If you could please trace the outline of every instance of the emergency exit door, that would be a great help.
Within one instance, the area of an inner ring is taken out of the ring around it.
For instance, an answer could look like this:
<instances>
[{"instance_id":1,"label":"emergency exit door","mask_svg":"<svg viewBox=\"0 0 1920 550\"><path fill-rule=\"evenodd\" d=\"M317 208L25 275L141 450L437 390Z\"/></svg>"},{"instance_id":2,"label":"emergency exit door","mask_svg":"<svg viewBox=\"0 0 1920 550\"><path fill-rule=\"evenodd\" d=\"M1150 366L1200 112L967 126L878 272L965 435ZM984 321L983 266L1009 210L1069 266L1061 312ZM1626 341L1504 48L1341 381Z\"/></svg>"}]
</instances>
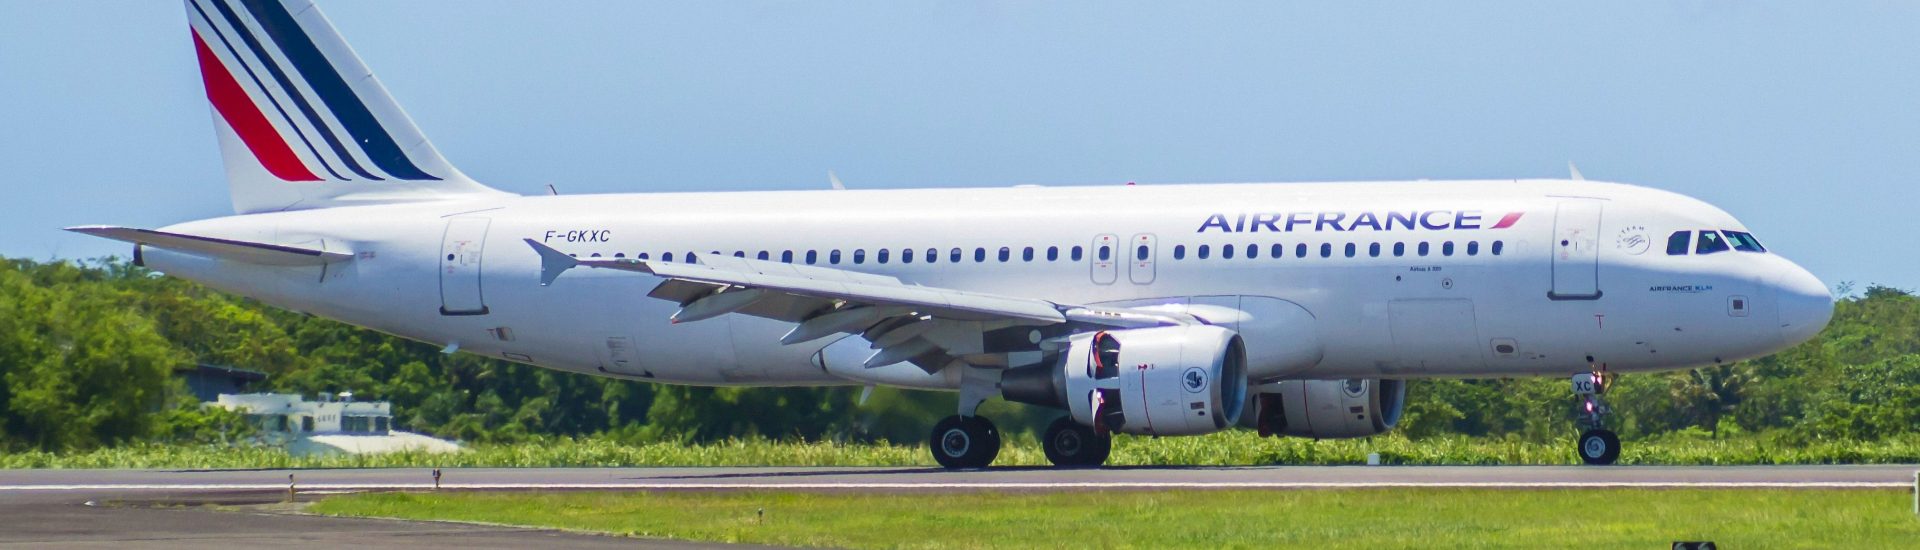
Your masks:
<instances>
[{"instance_id":1,"label":"emergency exit door","mask_svg":"<svg viewBox=\"0 0 1920 550\"><path fill-rule=\"evenodd\" d=\"M1119 261L1120 263L1117 236L1110 234L1102 234L1096 236L1092 244L1092 252L1089 256L1092 282L1104 285L1114 283L1117 279Z\"/></svg>"},{"instance_id":2,"label":"emergency exit door","mask_svg":"<svg viewBox=\"0 0 1920 550\"><path fill-rule=\"evenodd\" d=\"M1602 295L1598 285L1600 223L1602 219L1603 201L1599 199L1564 199L1557 207L1553 240L1552 275L1552 287L1548 297L1557 300L1596 300Z\"/></svg>"},{"instance_id":3,"label":"emergency exit door","mask_svg":"<svg viewBox=\"0 0 1920 550\"><path fill-rule=\"evenodd\" d=\"M1157 252L1156 238L1151 234L1138 234L1132 238L1129 248L1126 252L1129 258L1129 272L1130 280L1136 284L1151 284L1155 279L1155 256Z\"/></svg>"},{"instance_id":4,"label":"emergency exit door","mask_svg":"<svg viewBox=\"0 0 1920 550\"><path fill-rule=\"evenodd\" d=\"M483 315L489 312L484 302L482 284L482 264L485 239L491 219L475 217L457 217L449 219L444 235L440 259L440 290L442 301L440 312L444 315Z\"/></svg>"}]
</instances>

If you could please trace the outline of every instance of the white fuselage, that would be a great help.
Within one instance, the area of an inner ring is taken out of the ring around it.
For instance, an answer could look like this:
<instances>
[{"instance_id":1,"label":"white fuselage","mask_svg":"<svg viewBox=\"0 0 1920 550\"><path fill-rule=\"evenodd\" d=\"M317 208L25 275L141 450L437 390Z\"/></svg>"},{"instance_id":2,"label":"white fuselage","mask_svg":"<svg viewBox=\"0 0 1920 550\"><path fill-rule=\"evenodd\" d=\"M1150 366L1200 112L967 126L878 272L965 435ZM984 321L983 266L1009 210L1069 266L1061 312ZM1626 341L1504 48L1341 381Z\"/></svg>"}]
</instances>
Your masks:
<instances>
[{"instance_id":1,"label":"white fuselage","mask_svg":"<svg viewBox=\"0 0 1920 550\"><path fill-rule=\"evenodd\" d=\"M818 385L872 382L835 374L834 338L787 346L778 341L792 324L735 314L700 322L669 324L678 304L646 296L661 279L628 272L581 269L554 286L540 286L540 258L520 240L533 239L573 255L686 261L689 254L760 255L841 269L894 276L910 284L1079 304L1241 307L1272 322L1241 319L1249 354L1286 362L1287 378L1495 377L1583 373L1599 363L1614 371L1679 369L1761 356L1804 341L1825 324L1831 301L1821 282L1779 255L1756 252L1668 255L1668 235L1684 230L1746 230L1733 216L1695 199L1642 187L1579 181L1499 181L1465 182L1173 185L537 196L321 209L228 217L174 225L169 231L354 253L356 260L324 267L265 267L146 249L143 261L155 269L281 306L467 352L569 371L696 385ZM881 381L919 387L957 387L957 377L921 374Z\"/></svg>"}]
</instances>

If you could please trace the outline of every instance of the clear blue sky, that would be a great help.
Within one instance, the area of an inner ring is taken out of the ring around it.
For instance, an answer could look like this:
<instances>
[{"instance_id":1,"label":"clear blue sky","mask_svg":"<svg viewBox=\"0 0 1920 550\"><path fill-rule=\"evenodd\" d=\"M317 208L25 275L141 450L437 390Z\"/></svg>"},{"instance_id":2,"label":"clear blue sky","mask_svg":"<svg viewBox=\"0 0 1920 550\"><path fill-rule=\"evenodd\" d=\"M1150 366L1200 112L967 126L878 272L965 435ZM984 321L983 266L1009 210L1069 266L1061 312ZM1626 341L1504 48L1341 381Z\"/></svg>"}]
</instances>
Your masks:
<instances>
[{"instance_id":1,"label":"clear blue sky","mask_svg":"<svg viewBox=\"0 0 1920 550\"><path fill-rule=\"evenodd\" d=\"M510 191L533 193L552 182L564 193L823 188L830 168L853 187L1057 185L1173 182L1563 177L1570 159L1591 179L1641 183L1695 196L1729 209L1770 245L1825 279L1920 289L1920 220L1920 2L1621 2L1036 3L1032 2L570 2L321 0L322 7L445 155L477 179ZM44 259L126 254L125 247L57 230L87 222L153 226L229 213L223 177L179 2L43 2L0 0L0 165L8 192L0 214L0 254Z\"/></svg>"}]
</instances>

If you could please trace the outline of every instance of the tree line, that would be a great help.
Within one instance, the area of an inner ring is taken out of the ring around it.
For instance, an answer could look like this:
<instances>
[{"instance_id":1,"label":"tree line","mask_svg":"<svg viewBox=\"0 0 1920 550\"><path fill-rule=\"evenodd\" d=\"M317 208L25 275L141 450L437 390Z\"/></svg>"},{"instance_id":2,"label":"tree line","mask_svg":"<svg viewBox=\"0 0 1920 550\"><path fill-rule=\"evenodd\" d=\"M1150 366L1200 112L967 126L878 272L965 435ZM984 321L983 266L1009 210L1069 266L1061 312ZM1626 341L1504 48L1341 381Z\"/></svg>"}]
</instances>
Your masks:
<instances>
[{"instance_id":1,"label":"tree line","mask_svg":"<svg viewBox=\"0 0 1920 550\"><path fill-rule=\"evenodd\" d=\"M399 428L470 442L517 442L548 436L604 437L622 441L706 441L743 437L919 443L931 424L954 409L953 394L880 389L861 404L861 388L703 388L652 384L553 371L465 354L443 355L437 347L272 307L111 259L77 262L0 261L0 450L79 450L132 443L211 441L235 432L237 416L199 407L172 372L201 363L267 371L261 390L312 395L351 391L359 398L391 401ZM1832 324L1815 340L1768 358L1682 372L1621 376L1609 396L1615 428L1627 439L1670 436L1777 438L1786 441L1881 439L1915 431L1920 424L1920 299L1909 291L1874 285L1857 294L1844 285ZM1420 380L1409 384L1408 409L1399 430L1414 438L1460 434L1539 441L1570 437L1575 405L1563 378ZM985 409L1008 433L1034 432L1059 413L994 400Z\"/></svg>"}]
</instances>

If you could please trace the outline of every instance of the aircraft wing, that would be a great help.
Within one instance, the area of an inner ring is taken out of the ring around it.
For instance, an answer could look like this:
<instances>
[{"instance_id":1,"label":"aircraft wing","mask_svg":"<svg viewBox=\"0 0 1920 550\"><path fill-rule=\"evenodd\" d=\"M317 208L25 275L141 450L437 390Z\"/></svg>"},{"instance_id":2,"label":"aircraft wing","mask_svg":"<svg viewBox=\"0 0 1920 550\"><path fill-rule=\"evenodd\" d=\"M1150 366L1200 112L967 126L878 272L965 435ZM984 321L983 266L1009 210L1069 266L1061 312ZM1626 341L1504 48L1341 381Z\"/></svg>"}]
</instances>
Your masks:
<instances>
[{"instance_id":1,"label":"aircraft wing","mask_svg":"<svg viewBox=\"0 0 1920 550\"><path fill-rule=\"evenodd\" d=\"M283 266L315 266L352 260L354 255L342 252L166 232L144 229L110 226L76 226L65 229L69 231L211 258L262 265Z\"/></svg>"},{"instance_id":2,"label":"aircraft wing","mask_svg":"<svg viewBox=\"0 0 1920 550\"><path fill-rule=\"evenodd\" d=\"M671 322L693 322L734 312L798 324L781 341L790 345L841 333L861 334L878 352L866 361L868 368L909 361L932 373L963 356L987 352L985 334L998 329L1076 324L1103 327L1157 326L1195 322L1193 318L1174 314L1065 305L1039 299L1003 296L907 284L894 277L829 268L717 255L702 255L696 264L632 259L576 258L531 239L525 241L542 256L542 286L549 285L564 271L580 266L644 273L667 279L647 295L681 304Z\"/></svg>"}]
</instances>

